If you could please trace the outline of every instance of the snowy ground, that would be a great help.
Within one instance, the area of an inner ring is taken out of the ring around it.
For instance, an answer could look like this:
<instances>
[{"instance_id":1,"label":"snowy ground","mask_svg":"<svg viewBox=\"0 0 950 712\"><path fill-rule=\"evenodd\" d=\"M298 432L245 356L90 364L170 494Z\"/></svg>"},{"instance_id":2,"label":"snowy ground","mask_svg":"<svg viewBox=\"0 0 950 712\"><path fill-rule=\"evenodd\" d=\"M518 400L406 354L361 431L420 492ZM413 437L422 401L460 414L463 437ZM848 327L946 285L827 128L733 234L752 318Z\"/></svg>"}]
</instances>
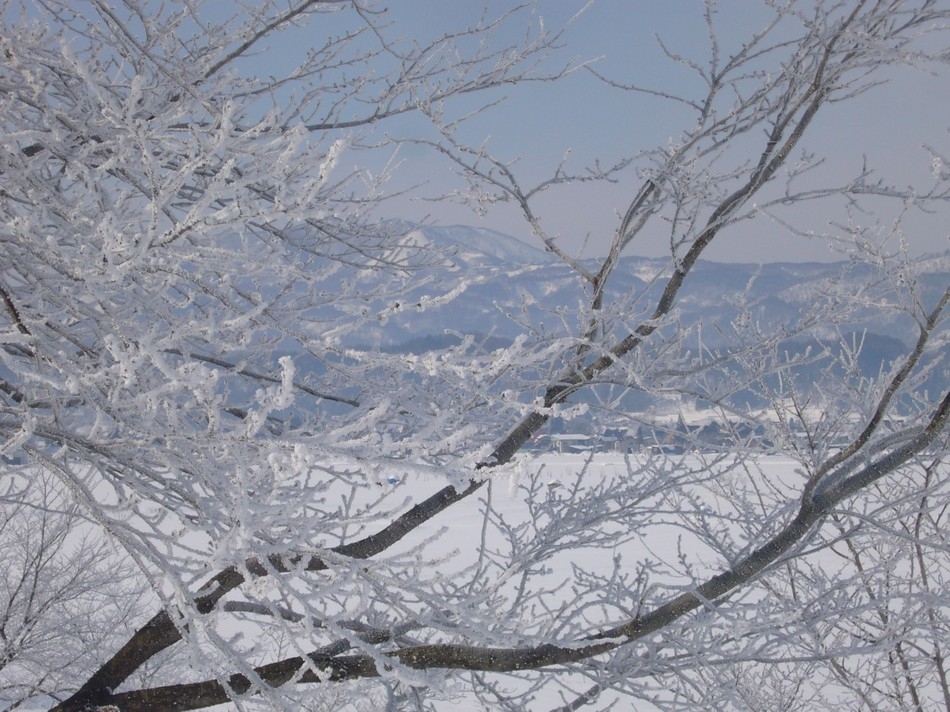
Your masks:
<instances>
[{"instance_id":1,"label":"snowy ground","mask_svg":"<svg viewBox=\"0 0 950 712\"><path fill-rule=\"evenodd\" d=\"M404 539L400 546L407 548L435 536L435 552L430 542L428 555L450 557L452 567L461 567L471 563L485 532L484 503L489 498L494 510L512 524L525 521L531 516L519 485L538 472L545 486L544 496L550 498L554 508L575 475L588 463L587 478L626 476L628 464L622 455L598 454L591 461L589 455L552 453L524 459L521 466L497 477L474 497L453 507L425 524ZM678 533L670 528L668 537L661 526L647 537L618 549L584 549L571 553L572 557L581 557L585 570L608 574L615 563L615 556L622 553L624 561L636 561L648 556L654 560L673 562L682 554ZM393 494L415 502L422 500L445 485L444 480L417 472L399 481L382 485L392 488ZM791 460L773 458L761 461L764 470L781 479L794 477L795 465ZM571 700L554 690L536 698L527 710L553 710ZM571 579L571 559L561 557L549 576L557 581ZM463 698L437 708L451 711L483 708L476 700ZM604 710L616 698L606 692L594 703L582 709ZM577 692L590 686L590 682L579 678L573 686ZM32 711L46 708L40 705L19 708ZM636 709L650 711L638 701ZM628 703L620 702L620 709L628 709ZM228 710L232 706L222 706L214 709Z\"/></svg>"},{"instance_id":2,"label":"snowy ground","mask_svg":"<svg viewBox=\"0 0 950 712\"><path fill-rule=\"evenodd\" d=\"M520 470L493 480L490 492L479 492L481 502L490 497L493 508L512 524L524 521L530 516L518 481L539 470L548 487L548 496L557 499L575 475L591 457L586 454L558 454L552 453L525 460ZM681 529L671 526L657 526L637 542L610 549L582 549L571 554L576 559L582 559L584 570L607 574L612 570L617 554L630 563L646 558L669 563L679 569L679 558L689 546L689 538L683 539ZM483 504L468 502L458 505L421 527L404 541L407 546L437 534L446 556L457 550L459 557L452 562L454 566L465 562L465 556L483 536ZM625 475L628 471L628 464L622 455L596 454L588 470L587 477ZM759 459L762 470L778 481L793 482L799 478L795 473L797 463L789 459L776 457ZM554 690L548 690L537 696L527 710L539 712L561 708L575 698ZM430 494L439 486L438 482L421 477L411 477L395 486L418 499ZM632 700L617 700L617 696L606 691L593 703L580 708L586 710L631 709ZM483 709L476 701L464 699L436 707L446 711ZM560 568L555 568L550 577L569 581L572 575L570 558L559 558ZM574 690L580 692L590 687L589 679L570 680ZM635 709L639 712L651 712L656 708L638 699ZM707 559L709 573L719 572L712 556ZM704 553L693 550L696 560L701 562Z\"/></svg>"}]
</instances>

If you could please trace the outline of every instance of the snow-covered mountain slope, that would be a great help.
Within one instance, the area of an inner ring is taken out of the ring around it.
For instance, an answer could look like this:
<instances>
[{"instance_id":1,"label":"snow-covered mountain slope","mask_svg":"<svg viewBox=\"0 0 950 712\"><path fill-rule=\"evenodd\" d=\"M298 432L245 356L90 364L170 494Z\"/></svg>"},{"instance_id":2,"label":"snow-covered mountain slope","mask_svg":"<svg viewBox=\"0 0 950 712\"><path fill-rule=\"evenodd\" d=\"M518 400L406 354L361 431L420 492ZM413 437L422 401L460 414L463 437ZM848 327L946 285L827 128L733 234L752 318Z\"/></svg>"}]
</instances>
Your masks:
<instances>
[{"instance_id":1,"label":"snow-covered mountain slope","mask_svg":"<svg viewBox=\"0 0 950 712\"><path fill-rule=\"evenodd\" d=\"M384 315L377 327L361 331L358 345L394 350L418 351L423 343L439 344L447 331L511 340L528 331L527 326L553 336L576 332L577 320L585 317L589 287L579 275L553 255L510 236L480 228L460 226L440 227L427 226L410 229L406 237L415 245L443 251L445 258L441 265L426 270L424 283L412 292L398 311L379 306ZM778 263L762 265L700 261L691 273L676 303L682 323L703 323L706 336L714 346L720 332L727 333L742 309L765 329L795 323L831 292L852 296L865 288L870 268L850 263ZM607 302L621 305L613 316L620 330L642 314L650 312L672 266L663 259L628 256L622 259L609 284ZM891 315L854 308L853 318L834 327L834 332L865 330L909 344L915 337L913 322L895 312ZM950 254L918 260L917 267L925 301L943 289L950 269ZM432 294L453 291L453 297L430 307ZM589 261L589 269L596 270L596 261Z\"/></svg>"},{"instance_id":2,"label":"snow-covered mountain slope","mask_svg":"<svg viewBox=\"0 0 950 712\"><path fill-rule=\"evenodd\" d=\"M417 232L433 245L443 248L449 247L454 257L470 266L476 263L489 264L493 262L500 265L535 265L550 264L558 261L555 256L541 249L536 248L519 239L503 233L483 228L457 225L441 227L424 226L416 228Z\"/></svg>"}]
</instances>

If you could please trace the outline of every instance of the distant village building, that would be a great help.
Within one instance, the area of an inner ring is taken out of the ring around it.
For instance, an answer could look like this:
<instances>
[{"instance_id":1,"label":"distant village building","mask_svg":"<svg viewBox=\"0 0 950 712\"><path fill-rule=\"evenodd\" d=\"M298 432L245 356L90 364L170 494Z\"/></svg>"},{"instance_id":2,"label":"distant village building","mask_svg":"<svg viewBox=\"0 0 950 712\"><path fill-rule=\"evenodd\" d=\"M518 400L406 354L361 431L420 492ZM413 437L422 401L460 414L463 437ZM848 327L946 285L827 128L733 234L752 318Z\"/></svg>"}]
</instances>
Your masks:
<instances>
[{"instance_id":1,"label":"distant village building","mask_svg":"<svg viewBox=\"0 0 950 712\"><path fill-rule=\"evenodd\" d=\"M551 435L554 450L560 454L568 453L585 452L593 449L596 441L593 436L579 433L564 433Z\"/></svg>"}]
</instances>

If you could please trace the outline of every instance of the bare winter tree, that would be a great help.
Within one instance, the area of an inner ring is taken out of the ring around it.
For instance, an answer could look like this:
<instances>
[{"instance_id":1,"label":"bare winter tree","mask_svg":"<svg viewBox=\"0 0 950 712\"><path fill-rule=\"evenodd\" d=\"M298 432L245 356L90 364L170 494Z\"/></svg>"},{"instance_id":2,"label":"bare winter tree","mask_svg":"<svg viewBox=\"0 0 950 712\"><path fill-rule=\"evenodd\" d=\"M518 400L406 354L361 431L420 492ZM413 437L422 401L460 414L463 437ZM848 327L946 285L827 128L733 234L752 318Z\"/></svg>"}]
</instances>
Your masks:
<instances>
[{"instance_id":1,"label":"bare winter tree","mask_svg":"<svg viewBox=\"0 0 950 712\"><path fill-rule=\"evenodd\" d=\"M704 92L686 97L591 71L590 80L686 106L690 122L669 144L574 176L565 165L546 181L525 186L512 163L462 139L474 92L490 107L498 88L591 68L550 63L561 36L532 21L530 4L430 41L404 40L383 9L370 2L268 2L228 17L200 4L43 2L4 4L1 77L0 435L4 454L24 464L2 470L5 509L29 505L22 477L54 480L91 531L134 563L153 595L124 641L74 661L72 685L32 683L54 709L187 710L231 703L241 709L424 709L462 694L494 709L601 706L619 694L658 707L804 709L835 696L871 707L946 704L943 522L950 404L946 357L947 256L915 261L885 236L903 228L881 215L946 210L950 172L939 149L932 149L933 185L899 189L867 170L838 185L822 184L806 144L816 118L835 102L857 102L900 70L945 64L950 6L935 0L764 1L772 19L735 47L719 43L713 3L705 4L710 43L705 60L669 55L695 72ZM411 324L459 300L479 276L453 273L453 255L395 223L376 222L397 143L434 148L467 181L472 202L516 204L542 246L562 260L584 301L560 305L544 325L525 294L519 339L491 353L474 337L414 356L366 346L368 335L389 319ZM736 224L759 220L795 233L810 228L797 214L818 203L841 204L848 218L830 227L829 239L854 247L840 273L806 294L807 310L773 317L744 284L731 295L732 316L711 335L678 308L705 251ZM517 456L554 416L631 420L629 397L643 393L700 403L718 419L717 443L685 458L644 452L607 471L590 458L551 489L547 473ZM581 261L563 248L537 206L539 195L590 180L629 181L633 187L605 258ZM615 288L637 239L660 230L669 237L669 257L638 290ZM905 336L906 350L868 375L853 325L884 320ZM256 52L305 42L306 51L266 78L254 66ZM409 476L433 484L431 495L410 499L388 481ZM447 540L455 520L479 516L476 540ZM520 515L501 505L500 482L515 482ZM778 455L795 466L776 475L765 461ZM112 631L128 623L116 603Z\"/></svg>"},{"instance_id":2,"label":"bare winter tree","mask_svg":"<svg viewBox=\"0 0 950 712\"><path fill-rule=\"evenodd\" d=\"M5 479L4 505L0 523L0 565L5 573L0 590L0 694L11 710L44 690L61 694L74 689L76 679L88 670L87 662L99 649L118 646L138 615L145 588L130 567L84 519L54 480L32 470L17 477L12 475L8 466Z\"/></svg>"}]
</instances>

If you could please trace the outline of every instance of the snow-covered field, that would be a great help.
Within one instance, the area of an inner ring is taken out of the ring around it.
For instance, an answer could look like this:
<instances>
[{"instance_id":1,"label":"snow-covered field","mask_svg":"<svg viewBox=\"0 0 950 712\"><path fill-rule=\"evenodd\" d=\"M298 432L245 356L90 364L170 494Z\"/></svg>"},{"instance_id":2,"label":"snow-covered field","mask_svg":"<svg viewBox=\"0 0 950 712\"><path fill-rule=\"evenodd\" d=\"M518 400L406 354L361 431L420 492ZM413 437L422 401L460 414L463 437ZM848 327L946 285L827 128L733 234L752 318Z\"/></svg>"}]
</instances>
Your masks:
<instances>
[{"instance_id":1,"label":"snow-covered field","mask_svg":"<svg viewBox=\"0 0 950 712\"><path fill-rule=\"evenodd\" d=\"M478 544L488 536L487 546L491 548L492 527L486 527L485 506L489 500L495 517L503 517L511 528L528 521L532 515L521 487L534 475L539 474L554 511L579 472L585 469L584 477L590 480L628 476L648 460L648 456L626 458L618 454L562 454L550 453L522 460L519 467L496 477L473 500L461 503L422 526L401 543L407 547L435 536L439 551L429 553L453 557L450 565L460 567L471 563L477 555ZM658 570L680 570L685 556L690 559L695 573L703 571L713 574L722 570L720 560L705 551L677 525L670 522L656 525L619 545L594 548L582 547L551 559L552 569L546 578L554 584L564 583L564 596L570 596L574 562L580 564L585 572L608 576L620 560L632 568L635 563L648 559L658 562ZM567 689L546 688L537 693L526 710L547 712L567 705L592 684L587 678L567 676L559 669L557 673ZM757 459L758 469L774 482L785 483L792 487L800 478L796 473L797 463L788 458L772 457ZM608 709L650 712L658 708L646 702L620 699L608 690L582 709L594 711ZM399 492L405 492L417 500L429 495L441 485L440 481L420 476L410 476L395 486ZM440 710L478 710L486 708L471 696L460 692L459 698L436 707ZM672 467L701 467L702 456L687 456L670 462ZM666 585L687 584L687 579L668 576ZM518 682L506 680L505 684L516 690Z\"/></svg>"},{"instance_id":2,"label":"snow-covered field","mask_svg":"<svg viewBox=\"0 0 950 712\"><path fill-rule=\"evenodd\" d=\"M626 458L618 454L550 454L522 458L518 464L498 474L475 495L428 521L400 542L395 552L407 551L425 541L425 557L444 562L443 574L473 566L485 549L504 549L507 544L499 534L500 530L487 524L486 513L489 504L492 521L503 520L512 530L529 523L538 511L538 499L543 511L555 513L568 501L579 472L587 482L637 476L637 467L649 461L647 456ZM629 567L648 558L657 562L660 570L672 571L681 568L683 555L694 556L697 565L703 565L703 552L691 549L681 529L669 523L662 523L634 536L624 537L620 544L595 547L583 546L569 550L545 562L550 568L546 574L534 577L532 584L564 592L546 600L558 604L557 597L570 595L575 564L581 564L585 572L606 577L622 562ZM424 471L417 471L398 480L383 484L396 497L406 497L406 504L421 501L445 485L445 481ZM568 689L544 689L535 695L528 710L552 710L570 702L573 696L590 686L589 680L567 676L560 670L558 676L567 683ZM761 469L777 482L796 480L795 463L788 459L771 458L758 461ZM458 696L440 706L439 710L483 709L484 705L466 692L463 684L451 686ZM608 692L583 709L604 710L617 698ZM688 456L678 461L679 467L698 468L702 461L699 456ZM533 482L539 487L533 505L529 503L524 487ZM706 562L709 573L718 571L721 564L711 558ZM502 683L515 689L520 681L507 679ZM45 709L41 704L20 708L28 710ZM686 583L670 577L666 584ZM638 702L638 710L652 710ZM668 466L676 468L676 461L667 461Z\"/></svg>"}]
</instances>

